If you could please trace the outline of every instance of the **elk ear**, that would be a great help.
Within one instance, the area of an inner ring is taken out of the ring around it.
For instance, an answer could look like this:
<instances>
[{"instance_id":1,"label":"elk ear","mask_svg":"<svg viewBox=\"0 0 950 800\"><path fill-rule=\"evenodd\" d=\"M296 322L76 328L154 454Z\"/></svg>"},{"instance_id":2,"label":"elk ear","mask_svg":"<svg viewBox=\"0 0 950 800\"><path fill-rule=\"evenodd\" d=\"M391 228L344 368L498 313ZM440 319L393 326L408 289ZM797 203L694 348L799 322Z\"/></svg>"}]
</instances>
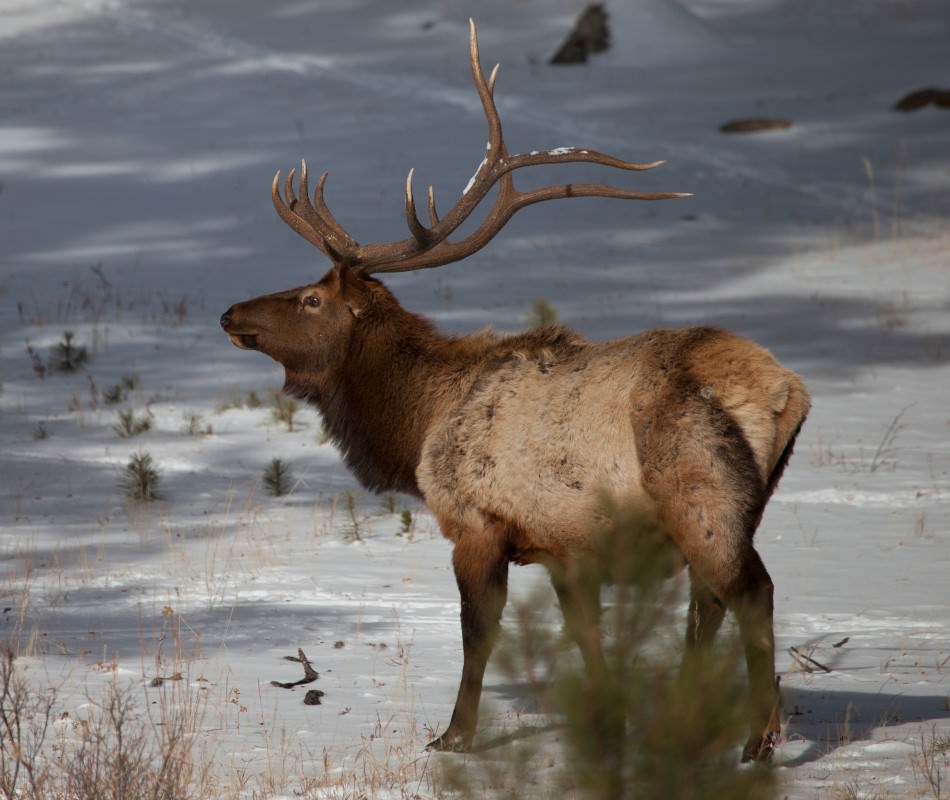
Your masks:
<instances>
[{"instance_id":1,"label":"elk ear","mask_svg":"<svg viewBox=\"0 0 950 800\"><path fill-rule=\"evenodd\" d=\"M354 317L359 317L363 312L370 299L370 293L364 281L351 269L347 267L340 267L338 273L340 294L346 307Z\"/></svg>"}]
</instances>

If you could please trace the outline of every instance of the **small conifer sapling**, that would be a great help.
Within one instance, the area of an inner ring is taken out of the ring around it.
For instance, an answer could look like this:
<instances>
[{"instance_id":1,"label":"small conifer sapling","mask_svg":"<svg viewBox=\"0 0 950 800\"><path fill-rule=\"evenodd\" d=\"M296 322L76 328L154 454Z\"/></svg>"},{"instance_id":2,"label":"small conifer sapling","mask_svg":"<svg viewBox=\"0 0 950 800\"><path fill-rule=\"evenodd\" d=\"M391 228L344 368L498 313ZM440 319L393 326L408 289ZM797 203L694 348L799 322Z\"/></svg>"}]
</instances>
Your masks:
<instances>
[{"instance_id":1,"label":"small conifer sapling","mask_svg":"<svg viewBox=\"0 0 950 800\"><path fill-rule=\"evenodd\" d=\"M285 495L291 491L293 484L293 479L291 467L288 463L279 458L273 458L268 466L263 473L262 480L264 487L268 494L277 497Z\"/></svg>"},{"instance_id":2,"label":"small conifer sapling","mask_svg":"<svg viewBox=\"0 0 950 800\"><path fill-rule=\"evenodd\" d=\"M149 502L158 498L157 488L160 478L160 473L150 454L142 452L132 455L123 472L120 485L128 498L136 501Z\"/></svg>"}]
</instances>

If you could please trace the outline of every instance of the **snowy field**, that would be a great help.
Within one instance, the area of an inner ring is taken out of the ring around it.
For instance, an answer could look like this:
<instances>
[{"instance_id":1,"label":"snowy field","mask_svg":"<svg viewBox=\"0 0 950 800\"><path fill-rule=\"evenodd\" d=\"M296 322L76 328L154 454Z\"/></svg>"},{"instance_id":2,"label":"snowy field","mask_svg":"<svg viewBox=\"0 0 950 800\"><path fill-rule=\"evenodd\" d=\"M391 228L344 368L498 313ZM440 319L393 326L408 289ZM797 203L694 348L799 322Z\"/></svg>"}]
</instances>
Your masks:
<instances>
[{"instance_id":1,"label":"snowy field","mask_svg":"<svg viewBox=\"0 0 950 800\"><path fill-rule=\"evenodd\" d=\"M448 546L423 508L402 497L379 498L362 492L323 437L318 415L302 408L290 424L275 418L270 393L282 383L282 369L259 354L237 351L218 328L219 315L237 300L298 285L324 272L324 260L277 219L268 196L271 177L307 157L313 171L330 171L326 195L339 220L362 242L404 237L401 191L408 167L449 206L482 157L486 132L467 66L467 17L477 17L484 63L502 63L496 95L512 151L586 145L632 160L670 162L651 173L614 176L583 167L541 170L537 181L608 180L643 189L694 192L691 198L657 205L588 199L523 210L488 248L461 264L386 280L404 304L451 332L522 329L539 298L582 334L602 340L661 325L717 324L757 339L806 379L815 405L756 541L776 584L777 668L782 675L784 740L775 757L783 798L950 796L950 108L893 111L902 95L929 86L950 88L950 7L945 0L643 0L611 3L613 48L580 67L546 64L583 5L572 0L385 2L381 0L0 0L0 624L32 686L55 693L56 737L75 739L108 685L129 686L147 711L191 698L200 745L221 784L220 797L436 796L436 760L421 748L449 720L461 667L458 602ZM515 730L531 719L530 690L489 667L482 712L485 730ZM128 502L119 481L131 456L148 452L161 472L158 501ZM788 129L732 136L718 131L722 122L751 116L788 118ZM293 490L280 498L263 491L262 474L273 457L292 465ZM300 648L320 674L319 681L289 691L269 684L301 678L301 667L282 659ZM68 374L52 363L67 330L89 358ZM513 569L511 604L532 595L545 578L538 569ZM312 687L325 692L321 706L301 702Z\"/></svg>"}]
</instances>

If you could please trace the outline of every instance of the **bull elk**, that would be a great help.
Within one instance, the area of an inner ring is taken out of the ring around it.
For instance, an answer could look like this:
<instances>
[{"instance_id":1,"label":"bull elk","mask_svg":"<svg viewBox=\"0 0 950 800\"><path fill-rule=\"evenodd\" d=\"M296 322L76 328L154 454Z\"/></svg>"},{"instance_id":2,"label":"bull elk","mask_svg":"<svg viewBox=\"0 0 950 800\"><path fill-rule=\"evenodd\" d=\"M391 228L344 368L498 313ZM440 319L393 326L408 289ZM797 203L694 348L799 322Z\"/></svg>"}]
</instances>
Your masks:
<instances>
[{"instance_id":1,"label":"bull elk","mask_svg":"<svg viewBox=\"0 0 950 800\"><path fill-rule=\"evenodd\" d=\"M599 626L599 598L590 609L567 589L568 579L593 545L594 520L603 518L606 502L635 506L659 523L690 568L686 659L709 645L729 608L736 614L748 669L751 731L742 759L768 760L779 732L773 637L773 583L753 545L753 535L790 455L810 402L803 382L761 346L713 326L652 330L614 341L592 342L559 325L506 336L485 332L459 337L441 335L428 320L403 308L374 275L438 267L462 259L486 245L521 207L572 196L656 200L685 196L678 193L650 193L598 184L562 184L522 192L514 187L512 172L529 166L584 162L628 170L648 170L664 162L630 163L596 151L569 148L509 155L493 97L497 66L487 79L481 69L474 23L469 34L471 70L490 130L487 154L457 203L441 217L429 188L427 226L417 216L410 170L405 189L405 210L411 236L401 242L357 244L324 203L324 173L311 200L305 161L295 190L292 169L281 191L279 171L272 182L272 199L280 218L334 263L320 281L233 305L219 320L235 346L267 354L286 368L284 390L317 406L347 465L368 490L403 492L423 500L454 547L452 559L460 597L464 668L449 727L427 747L439 750L468 750L474 735L484 672L505 605L509 564L542 563L549 569L569 632L578 643L592 680L605 668ZM496 184L499 190L485 219L466 238L448 240Z\"/></svg>"}]
</instances>

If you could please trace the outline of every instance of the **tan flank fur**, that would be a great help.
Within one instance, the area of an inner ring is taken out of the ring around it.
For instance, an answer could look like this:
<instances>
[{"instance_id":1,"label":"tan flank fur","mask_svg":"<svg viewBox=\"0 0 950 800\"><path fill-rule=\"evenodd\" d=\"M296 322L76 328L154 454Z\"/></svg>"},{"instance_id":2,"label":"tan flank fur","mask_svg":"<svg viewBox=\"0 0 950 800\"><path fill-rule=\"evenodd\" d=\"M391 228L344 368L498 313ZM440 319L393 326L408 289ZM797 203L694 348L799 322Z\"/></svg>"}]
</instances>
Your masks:
<instances>
[{"instance_id":1,"label":"tan flank fur","mask_svg":"<svg viewBox=\"0 0 950 800\"><path fill-rule=\"evenodd\" d=\"M591 162L628 170L648 169L662 163L634 164L591 150L563 149L517 155L507 153L493 97L495 73L484 79L472 25L470 51L473 76L489 123L489 152L455 207L440 218L430 189L428 226L417 217L410 175L405 193L410 238L394 243L358 245L338 223L323 201L324 174L311 200L305 163L295 192L292 170L281 193L277 175L271 193L281 218L335 262L318 282L234 305L220 319L224 329L236 346L263 352L286 367L285 390L316 405L347 464L368 489L405 492L424 500L453 544L453 563L460 593L464 665L458 696L449 727L428 746L444 750L467 750L474 736L483 676L505 602L509 563L543 563L550 571L570 631L580 646L593 681L604 668L596 596L583 603L568 589L569 579L591 550L594 534L614 507L633 508L662 527L688 564L691 586L686 655L689 659L712 640L728 608L737 616L748 665L751 733L742 757L767 761L779 733L774 662L772 581L753 546L753 536L810 406L803 382L757 344L718 328L657 329L614 341L591 342L563 326L550 326L507 337L485 332L459 337L443 336L425 319L404 309L374 274L429 268L459 260L484 246L520 207L545 200L585 196L659 200L683 195L641 192L596 184L564 184L520 193L511 181L514 169L541 164ZM466 238L450 243L448 238L497 184L499 190L485 220Z\"/></svg>"}]
</instances>

